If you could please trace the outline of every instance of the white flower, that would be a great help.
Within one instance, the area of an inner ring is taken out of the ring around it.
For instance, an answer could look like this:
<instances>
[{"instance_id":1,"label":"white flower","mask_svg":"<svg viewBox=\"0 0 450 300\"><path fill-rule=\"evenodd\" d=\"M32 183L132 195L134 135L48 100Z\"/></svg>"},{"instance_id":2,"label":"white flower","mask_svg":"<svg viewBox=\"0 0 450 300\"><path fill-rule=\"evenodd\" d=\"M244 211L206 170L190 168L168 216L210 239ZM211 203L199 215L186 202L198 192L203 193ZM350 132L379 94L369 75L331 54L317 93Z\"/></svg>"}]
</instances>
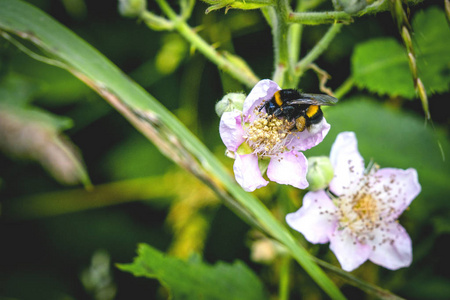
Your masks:
<instances>
[{"instance_id":1,"label":"white flower","mask_svg":"<svg viewBox=\"0 0 450 300\"><path fill-rule=\"evenodd\" d=\"M267 169L267 177L271 180L281 184L288 184L301 189L307 188L308 184L306 179L307 167L307 160L301 151L309 149L320 143L329 131L330 126L324 118L321 123L317 124L314 131L307 130L300 132L291 130L292 125L286 120L267 115L265 111L260 109L265 101L270 101L276 91L281 89L275 82L266 79L257 83L245 100L242 111L236 110L222 113L219 131L222 139L229 152L235 155L234 171L236 180L246 191L252 191L267 185L268 181L263 178L259 166L259 160L264 159L270 160Z\"/></svg>"},{"instance_id":2,"label":"white flower","mask_svg":"<svg viewBox=\"0 0 450 300\"><path fill-rule=\"evenodd\" d=\"M329 186L329 190L337 197L331 196L324 190L307 193L303 200L303 205L297 212L286 215L286 222L294 229L302 233L310 243L325 243L330 242L330 248L335 254L343 269L347 271L354 270L367 260L392 270L409 266L412 261L412 245L411 240L405 229L396 221L401 214L421 191L416 170L412 169L405 170L390 168L377 169L373 168L366 173L363 159L357 150L357 139L352 131L339 134L331 150L330 159L333 166L335 175Z\"/></svg>"}]
</instances>

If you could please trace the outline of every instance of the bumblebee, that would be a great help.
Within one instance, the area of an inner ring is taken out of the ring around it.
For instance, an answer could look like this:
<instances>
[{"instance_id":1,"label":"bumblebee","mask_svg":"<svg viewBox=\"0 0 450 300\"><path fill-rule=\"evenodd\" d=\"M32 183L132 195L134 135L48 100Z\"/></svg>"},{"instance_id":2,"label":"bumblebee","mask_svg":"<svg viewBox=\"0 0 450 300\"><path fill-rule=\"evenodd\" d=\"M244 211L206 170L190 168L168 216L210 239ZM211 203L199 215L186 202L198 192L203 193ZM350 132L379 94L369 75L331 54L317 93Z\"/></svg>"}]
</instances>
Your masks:
<instances>
[{"instance_id":1,"label":"bumblebee","mask_svg":"<svg viewBox=\"0 0 450 300\"><path fill-rule=\"evenodd\" d=\"M267 114L272 115L278 118L284 118L288 121L293 123L292 129L297 129L300 133L306 129L310 130L310 127L321 122L323 118L323 113L320 106L325 105L333 105L337 103L338 99L328 95L322 94L312 94L302 93L294 89L284 89L276 92L270 100L265 102L263 106L259 110L261 111L264 107Z\"/></svg>"}]
</instances>

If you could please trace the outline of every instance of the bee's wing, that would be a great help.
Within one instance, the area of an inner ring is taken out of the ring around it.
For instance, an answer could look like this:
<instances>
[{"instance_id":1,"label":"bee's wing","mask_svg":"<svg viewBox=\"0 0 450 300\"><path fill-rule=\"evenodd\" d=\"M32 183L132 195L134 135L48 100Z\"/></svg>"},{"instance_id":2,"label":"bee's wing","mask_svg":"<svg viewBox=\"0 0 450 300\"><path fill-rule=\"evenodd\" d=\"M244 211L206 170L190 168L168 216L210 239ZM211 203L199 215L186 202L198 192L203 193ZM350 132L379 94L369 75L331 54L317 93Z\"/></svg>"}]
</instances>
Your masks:
<instances>
[{"instance_id":1,"label":"bee's wing","mask_svg":"<svg viewBox=\"0 0 450 300\"><path fill-rule=\"evenodd\" d=\"M301 93L301 98L292 100L285 101L285 103L289 105L296 104L302 104L321 105L333 105L337 103L338 99L334 97L324 94L311 94Z\"/></svg>"}]
</instances>

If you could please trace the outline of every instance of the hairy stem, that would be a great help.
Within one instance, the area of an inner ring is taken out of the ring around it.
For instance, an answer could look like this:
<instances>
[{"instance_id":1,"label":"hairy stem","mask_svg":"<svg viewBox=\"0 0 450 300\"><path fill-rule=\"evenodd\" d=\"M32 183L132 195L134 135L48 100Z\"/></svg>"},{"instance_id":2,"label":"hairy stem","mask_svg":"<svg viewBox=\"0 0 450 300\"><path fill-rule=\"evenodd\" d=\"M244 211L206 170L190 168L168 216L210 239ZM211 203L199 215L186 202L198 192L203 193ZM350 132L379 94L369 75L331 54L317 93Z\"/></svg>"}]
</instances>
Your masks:
<instances>
[{"instance_id":1,"label":"hairy stem","mask_svg":"<svg viewBox=\"0 0 450 300\"><path fill-rule=\"evenodd\" d=\"M342 23L348 23L352 21L352 17L345 12L341 11L330 11L328 12L290 12L288 16L288 22L294 23L298 23L308 25L317 25L337 22Z\"/></svg>"},{"instance_id":2,"label":"hairy stem","mask_svg":"<svg viewBox=\"0 0 450 300\"><path fill-rule=\"evenodd\" d=\"M290 87L292 82L292 67L290 63L289 57L288 36L288 32L289 26L287 22L288 15L290 10L287 0L277 0L277 4L274 9L275 13L275 17L272 24L272 28L274 45L274 66L275 72L273 78L281 87Z\"/></svg>"}]
</instances>

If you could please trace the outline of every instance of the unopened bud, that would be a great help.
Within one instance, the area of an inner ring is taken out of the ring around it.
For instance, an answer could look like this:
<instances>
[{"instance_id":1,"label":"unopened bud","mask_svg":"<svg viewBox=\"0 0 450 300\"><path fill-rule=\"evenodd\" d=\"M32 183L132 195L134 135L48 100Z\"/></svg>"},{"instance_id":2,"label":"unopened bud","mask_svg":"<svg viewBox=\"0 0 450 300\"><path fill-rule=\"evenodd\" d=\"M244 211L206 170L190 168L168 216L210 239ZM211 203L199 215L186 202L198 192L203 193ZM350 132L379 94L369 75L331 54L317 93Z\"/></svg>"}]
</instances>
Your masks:
<instances>
[{"instance_id":1,"label":"unopened bud","mask_svg":"<svg viewBox=\"0 0 450 300\"><path fill-rule=\"evenodd\" d=\"M326 188L330 182L333 178L334 174L333 168L330 161L328 157L324 156L318 157L310 157L308 160L308 171L306 177L309 184L309 190L315 191Z\"/></svg>"},{"instance_id":2,"label":"unopened bud","mask_svg":"<svg viewBox=\"0 0 450 300\"><path fill-rule=\"evenodd\" d=\"M147 4L146 0L119 0L119 4L118 8L120 14L126 17L135 17L140 16L142 12L146 10L146 6Z\"/></svg>"},{"instance_id":3,"label":"unopened bud","mask_svg":"<svg viewBox=\"0 0 450 300\"><path fill-rule=\"evenodd\" d=\"M225 95L221 100L216 103L215 110L218 116L221 117L224 112L230 112L236 110L242 111L243 109L243 104L246 97L246 95L242 93L230 93L226 95Z\"/></svg>"}]
</instances>

